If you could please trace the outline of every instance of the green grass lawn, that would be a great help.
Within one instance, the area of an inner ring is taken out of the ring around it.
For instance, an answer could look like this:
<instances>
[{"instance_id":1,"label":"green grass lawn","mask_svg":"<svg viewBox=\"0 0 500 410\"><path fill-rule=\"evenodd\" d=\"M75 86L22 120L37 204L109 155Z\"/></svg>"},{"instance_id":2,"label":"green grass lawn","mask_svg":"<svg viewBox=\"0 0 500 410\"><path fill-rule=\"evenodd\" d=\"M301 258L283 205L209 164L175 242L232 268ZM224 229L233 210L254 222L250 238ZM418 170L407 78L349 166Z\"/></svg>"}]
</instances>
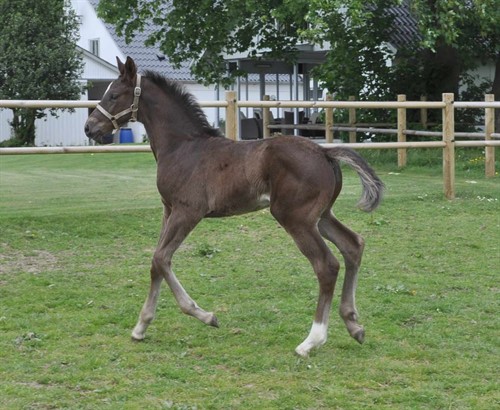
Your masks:
<instances>
[{"instance_id":1,"label":"green grass lawn","mask_svg":"<svg viewBox=\"0 0 500 410\"><path fill-rule=\"evenodd\" d=\"M150 154L0 156L0 409L8 409L424 409L490 409L500 406L498 378L500 351L499 347L500 179L484 179L481 168L469 158L457 165L457 200L444 200L440 166L410 167L401 171L378 160L377 171L388 187L384 202L374 214L365 214L354 208L361 189L356 175L346 171L344 189L334 209L338 218L365 237L367 244L359 280L358 307L367 334L364 346L351 339L337 314L339 291L335 297L328 343L305 359L296 356L293 349L308 335L317 299L317 283L309 265L267 210L239 217L203 221L186 241L174 258L174 269L186 289L201 306L218 314L220 329L209 328L180 312L165 285L156 317L143 343L133 343L129 337L149 287L149 265L159 232L162 211L155 185L155 163Z\"/></svg>"}]
</instances>

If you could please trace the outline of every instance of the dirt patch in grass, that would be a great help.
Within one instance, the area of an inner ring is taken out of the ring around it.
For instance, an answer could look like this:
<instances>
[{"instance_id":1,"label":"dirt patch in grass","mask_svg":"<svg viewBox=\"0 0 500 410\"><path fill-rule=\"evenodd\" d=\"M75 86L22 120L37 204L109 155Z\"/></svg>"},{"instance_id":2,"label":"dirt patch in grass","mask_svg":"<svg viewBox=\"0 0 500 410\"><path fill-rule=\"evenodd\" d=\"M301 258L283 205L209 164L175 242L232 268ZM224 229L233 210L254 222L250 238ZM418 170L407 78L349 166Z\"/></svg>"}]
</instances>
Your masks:
<instances>
[{"instance_id":1,"label":"dirt patch in grass","mask_svg":"<svg viewBox=\"0 0 500 410\"><path fill-rule=\"evenodd\" d=\"M2 251L0 255L0 275L5 274L10 274L22 272L37 274L47 270L54 270L58 264L58 258L50 252L42 250L33 250L28 254L12 249L8 244L1 244Z\"/></svg>"}]
</instances>

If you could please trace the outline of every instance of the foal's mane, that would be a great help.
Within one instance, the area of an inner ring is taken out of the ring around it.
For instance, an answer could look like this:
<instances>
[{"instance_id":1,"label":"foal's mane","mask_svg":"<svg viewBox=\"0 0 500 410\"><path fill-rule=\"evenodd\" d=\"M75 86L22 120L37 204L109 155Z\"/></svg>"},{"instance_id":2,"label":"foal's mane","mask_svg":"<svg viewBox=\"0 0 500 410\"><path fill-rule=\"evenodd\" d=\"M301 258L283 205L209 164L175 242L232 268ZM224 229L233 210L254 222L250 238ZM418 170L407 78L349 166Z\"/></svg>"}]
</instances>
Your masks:
<instances>
[{"instance_id":1,"label":"foal's mane","mask_svg":"<svg viewBox=\"0 0 500 410\"><path fill-rule=\"evenodd\" d=\"M204 112L192 94L188 92L182 84L176 81L171 80L160 74L154 71L146 70L143 75L146 77L159 87L176 101L187 115L200 130L199 134L214 137L221 137L223 136L219 129L212 127L209 123Z\"/></svg>"}]
</instances>

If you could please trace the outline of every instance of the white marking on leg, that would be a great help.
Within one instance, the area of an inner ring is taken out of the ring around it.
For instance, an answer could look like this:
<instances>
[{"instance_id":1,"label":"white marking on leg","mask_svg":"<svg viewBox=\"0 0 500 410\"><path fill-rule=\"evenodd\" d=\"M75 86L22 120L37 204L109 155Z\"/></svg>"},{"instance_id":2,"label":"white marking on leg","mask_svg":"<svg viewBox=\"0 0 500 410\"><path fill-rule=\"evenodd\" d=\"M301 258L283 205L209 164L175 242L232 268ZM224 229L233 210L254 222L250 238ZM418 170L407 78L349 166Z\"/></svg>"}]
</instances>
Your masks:
<instances>
[{"instance_id":1,"label":"white marking on leg","mask_svg":"<svg viewBox=\"0 0 500 410\"><path fill-rule=\"evenodd\" d=\"M307 357L310 351L314 348L318 347L322 345L326 342L327 338L328 323L323 323L313 322L311 330L308 336L295 350L298 355L305 357Z\"/></svg>"}]
</instances>

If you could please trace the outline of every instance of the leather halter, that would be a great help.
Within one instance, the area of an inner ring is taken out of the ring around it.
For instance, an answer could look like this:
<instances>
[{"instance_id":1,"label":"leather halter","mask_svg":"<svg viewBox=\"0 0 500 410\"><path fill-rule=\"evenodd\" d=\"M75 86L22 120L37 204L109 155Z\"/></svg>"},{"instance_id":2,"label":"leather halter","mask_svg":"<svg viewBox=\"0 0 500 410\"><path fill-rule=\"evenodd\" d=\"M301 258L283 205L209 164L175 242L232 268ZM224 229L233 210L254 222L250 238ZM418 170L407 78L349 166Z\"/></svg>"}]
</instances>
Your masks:
<instances>
[{"instance_id":1,"label":"leather halter","mask_svg":"<svg viewBox=\"0 0 500 410\"><path fill-rule=\"evenodd\" d=\"M96 107L103 115L111 121L115 130L119 130L120 126L118 125L117 120L125 115L131 113L131 117L129 121L133 122L137 121L137 115L139 103L139 98L141 94L141 90L140 86L141 80L141 75L137 73L136 78L136 85L134 91L134 97L132 105L128 108L114 115L111 114L104 108L98 103Z\"/></svg>"}]
</instances>

